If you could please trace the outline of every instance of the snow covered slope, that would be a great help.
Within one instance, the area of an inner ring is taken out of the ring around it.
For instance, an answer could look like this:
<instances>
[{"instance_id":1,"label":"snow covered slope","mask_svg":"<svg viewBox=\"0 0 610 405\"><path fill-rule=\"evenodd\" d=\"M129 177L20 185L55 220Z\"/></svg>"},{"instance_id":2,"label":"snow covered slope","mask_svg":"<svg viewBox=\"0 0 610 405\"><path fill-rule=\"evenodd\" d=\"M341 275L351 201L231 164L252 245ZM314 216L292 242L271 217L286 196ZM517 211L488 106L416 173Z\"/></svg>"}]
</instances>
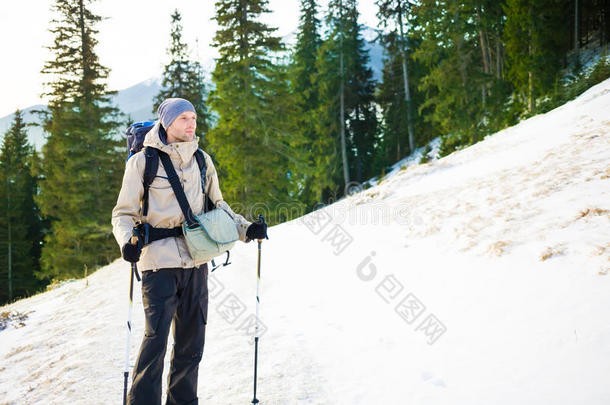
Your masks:
<instances>
[{"instance_id":1,"label":"snow covered slope","mask_svg":"<svg viewBox=\"0 0 610 405\"><path fill-rule=\"evenodd\" d=\"M258 397L262 404L492 404L610 404L610 321L610 129L610 81L605 81L564 106L496 134L474 146L437 161L399 171L376 186L299 219L271 228L262 249L261 320L266 329L260 340ZM88 277L0 309L29 315L21 327L17 319L0 332L0 404L120 404L129 272L128 264L119 260ZM254 313L256 278L256 245L252 243L234 249L231 266L217 271L210 277L210 305L205 353L200 368L199 393L202 404L247 404L252 400L253 346L250 331L243 328ZM131 360L134 364L144 324L139 289L136 294Z\"/></svg>"}]
</instances>

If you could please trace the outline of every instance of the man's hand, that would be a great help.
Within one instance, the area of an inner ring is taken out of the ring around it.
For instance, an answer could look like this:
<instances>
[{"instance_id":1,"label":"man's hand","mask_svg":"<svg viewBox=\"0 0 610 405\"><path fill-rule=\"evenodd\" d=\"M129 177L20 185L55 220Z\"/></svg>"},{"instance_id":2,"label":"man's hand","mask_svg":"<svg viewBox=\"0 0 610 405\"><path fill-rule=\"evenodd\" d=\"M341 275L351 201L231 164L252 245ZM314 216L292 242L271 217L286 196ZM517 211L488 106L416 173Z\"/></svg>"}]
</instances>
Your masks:
<instances>
[{"instance_id":1,"label":"man's hand","mask_svg":"<svg viewBox=\"0 0 610 405\"><path fill-rule=\"evenodd\" d=\"M134 263L138 262L140 257L141 251L141 247L137 244L126 243L123 247L122 250L122 255L124 259L125 260L129 262Z\"/></svg>"},{"instance_id":2,"label":"man's hand","mask_svg":"<svg viewBox=\"0 0 610 405\"><path fill-rule=\"evenodd\" d=\"M248 228L246 232L247 239L251 240L256 239L269 239L267 235L267 224L262 221L258 220L251 224Z\"/></svg>"}]
</instances>

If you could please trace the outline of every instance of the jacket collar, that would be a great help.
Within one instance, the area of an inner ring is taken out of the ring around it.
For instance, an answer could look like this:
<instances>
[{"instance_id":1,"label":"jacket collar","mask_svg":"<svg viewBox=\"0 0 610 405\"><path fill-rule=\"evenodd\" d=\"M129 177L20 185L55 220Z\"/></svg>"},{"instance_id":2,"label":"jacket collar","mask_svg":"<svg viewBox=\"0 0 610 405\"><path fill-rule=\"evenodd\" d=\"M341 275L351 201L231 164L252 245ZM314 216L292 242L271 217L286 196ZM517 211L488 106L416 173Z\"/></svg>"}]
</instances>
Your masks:
<instances>
[{"instance_id":1,"label":"jacket collar","mask_svg":"<svg viewBox=\"0 0 610 405\"><path fill-rule=\"evenodd\" d=\"M187 142L178 142L170 144L165 143L161 138L160 131L160 121L157 121L151 130L146 134L143 145L153 147L166 153L173 159L179 159L183 162L189 162L198 148L198 137L195 136L194 140Z\"/></svg>"}]
</instances>

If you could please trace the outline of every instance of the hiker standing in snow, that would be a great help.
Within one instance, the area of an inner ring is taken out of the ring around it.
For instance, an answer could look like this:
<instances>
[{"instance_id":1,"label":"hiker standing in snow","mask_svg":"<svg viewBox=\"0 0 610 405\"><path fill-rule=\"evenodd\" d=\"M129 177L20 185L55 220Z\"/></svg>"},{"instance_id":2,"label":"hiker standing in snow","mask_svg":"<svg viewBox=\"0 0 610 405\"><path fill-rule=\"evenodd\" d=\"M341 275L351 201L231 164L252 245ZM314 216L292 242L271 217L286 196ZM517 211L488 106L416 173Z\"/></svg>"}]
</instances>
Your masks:
<instances>
[{"instance_id":1,"label":"hiker standing in snow","mask_svg":"<svg viewBox=\"0 0 610 405\"><path fill-rule=\"evenodd\" d=\"M143 150L129 157L117 203L112 212L113 233L121 248L123 258L130 263L138 262L142 275L142 297L145 314L145 332L133 373L132 385L127 402L132 405L150 405L161 404L161 394L163 365L170 325L174 321L174 344L168 381L167 405L182 404L194 405L198 403L197 394L198 367L203 353L208 304L208 291L207 287L208 269L207 263L194 261L188 250L180 226L186 220L163 165L160 164L146 194L143 184L145 167L148 163ZM195 109L189 101L179 98L165 99L158 109L159 119L146 135L142 146L163 152L169 156L193 213L197 214L204 211L204 204L209 200L214 208L222 208L234 220L241 242L266 238L266 224L258 222L250 223L243 217L234 213L222 197L215 167L210 157L205 152L205 177L197 160L198 147ZM131 243L134 227L138 224L145 225L149 244Z\"/></svg>"}]
</instances>

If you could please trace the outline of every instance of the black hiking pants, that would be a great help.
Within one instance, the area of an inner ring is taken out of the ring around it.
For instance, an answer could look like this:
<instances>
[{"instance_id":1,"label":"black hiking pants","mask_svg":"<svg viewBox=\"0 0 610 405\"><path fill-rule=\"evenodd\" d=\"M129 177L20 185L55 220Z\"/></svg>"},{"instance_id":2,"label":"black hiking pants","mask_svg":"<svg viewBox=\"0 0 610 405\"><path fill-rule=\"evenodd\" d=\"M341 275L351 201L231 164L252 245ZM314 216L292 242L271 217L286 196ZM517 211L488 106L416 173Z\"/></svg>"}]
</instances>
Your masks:
<instances>
[{"instance_id":1,"label":"black hiking pants","mask_svg":"<svg viewBox=\"0 0 610 405\"><path fill-rule=\"evenodd\" d=\"M207 281L208 275L207 263L197 268L183 269L168 268L155 271L144 271L142 275L142 293L145 316L145 332L133 373L132 385L128 398L128 405L160 405L162 392L162 376L168 336L172 322L174 323L174 344L168 378L168 389L166 405L198 405L197 391L198 369L202 356L205 337L205 326L207 317L208 297Z\"/></svg>"}]
</instances>

